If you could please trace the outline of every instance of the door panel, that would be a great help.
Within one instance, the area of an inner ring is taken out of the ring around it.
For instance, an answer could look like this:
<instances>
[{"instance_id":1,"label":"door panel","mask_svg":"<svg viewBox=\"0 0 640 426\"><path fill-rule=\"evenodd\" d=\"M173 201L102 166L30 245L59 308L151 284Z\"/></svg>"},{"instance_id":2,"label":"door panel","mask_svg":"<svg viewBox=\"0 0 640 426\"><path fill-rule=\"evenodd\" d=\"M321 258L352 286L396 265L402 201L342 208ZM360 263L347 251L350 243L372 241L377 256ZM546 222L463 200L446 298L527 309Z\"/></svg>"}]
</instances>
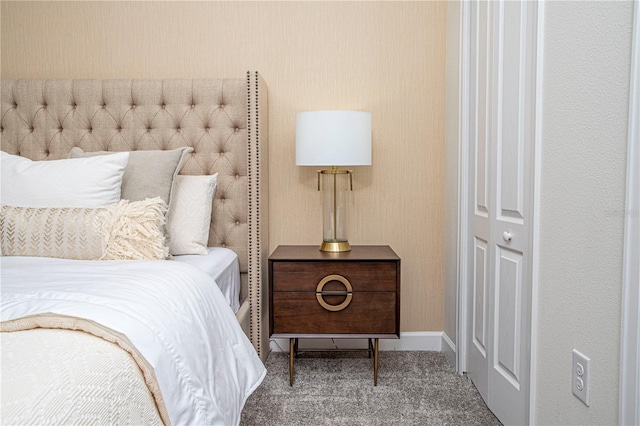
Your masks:
<instances>
[{"instance_id":1,"label":"door panel","mask_svg":"<svg viewBox=\"0 0 640 426\"><path fill-rule=\"evenodd\" d=\"M506 2L501 4L497 11L501 25L497 32L498 68L497 89L500 94L497 109L497 183L496 200L499 207L498 218L522 224L524 219L524 202L527 182L525 182L526 162L525 151L528 137L527 114L531 112L528 104L530 100L525 87L528 83L527 56L528 40L526 35L527 27L527 2Z\"/></svg>"},{"instance_id":2,"label":"door panel","mask_svg":"<svg viewBox=\"0 0 640 426\"><path fill-rule=\"evenodd\" d=\"M520 342L522 338L520 326L522 313L521 304L522 282L522 264L523 258L521 253L504 248L498 247L496 255L496 288L494 304L496 308L494 313L495 323L495 334L494 347L495 361L493 366L500 375L511 383L516 389L520 390L520 369L521 347Z\"/></svg>"},{"instance_id":3,"label":"door panel","mask_svg":"<svg viewBox=\"0 0 640 426\"><path fill-rule=\"evenodd\" d=\"M468 374L493 412L504 424L526 424L529 417L529 390L531 347L531 291L533 162L534 158L536 106L535 91L537 2L512 2L511 1L470 2L470 132L470 140L470 199L474 208L470 220L473 262L469 287L471 328L467 364Z\"/></svg>"},{"instance_id":4,"label":"door panel","mask_svg":"<svg viewBox=\"0 0 640 426\"><path fill-rule=\"evenodd\" d=\"M490 267L488 250L489 246L490 230L489 226L491 169L490 158L490 139L491 124L489 120L491 103L490 94L491 75L489 66L490 28L487 24L488 14L488 2L473 3L471 22L472 32L478 36L473 39L470 55L470 80L476 89L470 92L470 100L471 110L469 115L470 159L470 205L474 207L471 219L474 233L470 241L474 241L470 258L474 260L469 274L473 284L469 286L470 313L467 336L471 337L467 357L467 372L485 401L488 396L488 367L489 363L487 346L489 329L489 320L487 309L490 294L489 289Z\"/></svg>"},{"instance_id":5,"label":"door panel","mask_svg":"<svg viewBox=\"0 0 640 426\"><path fill-rule=\"evenodd\" d=\"M495 89L499 96L494 109L495 141L494 198L496 215L491 222L491 244L495 267L492 280L493 302L492 330L494 350L489 354L490 364L488 383L490 407L502 422L508 424L523 424L528 421L529 410L531 318L532 226L533 165L535 140L535 118L536 106L535 91L537 4L533 2L516 2L502 1L494 4L496 59Z\"/></svg>"},{"instance_id":6,"label":"door panel","mask_svg":"<svg viewBox=\"0 0 640 426\"><path fill-rule=\"evenodd\" d=\"M489 193L488 187L490 183L489 148L489 137L490 123L488 122L489 114L488 110L490 101L488 94L489 90L490 78L488 58L489 42L489 28L486 24L487 14L487 2L479 2L476 25L480 28L484 26L483 30L479 30L477 44L477 55L471 59L476 61L474 73L477 89L475 100L475 130L472 135L475 139L475 189L474 193L475 199L476 215L484 218L488 218L489 201L488 197Z\"/></svg>"},{"instance_id":7,"label":"door panel","mask_svg":"<svg viewBox=\"0 0 640 426\"><path fill-rule=\"evenodd\" d=\"M487 293L488 275L489 269L487 263L487 242L476 238L476 246L474 263L475 267L474 276L475 274L475 287L472 299L474 307L473 324L473 330L474 344L484 359L486 359L486 341L488 325L486 315Z\"/></svg>"},{"instance_id":8,"label":"door panel","mask_svg":"<svg viewBox=\"0 0 640 426\"><path fill-rule=\"evenodd\" d=\"M523 87L524 82L521 45L523 41L520 32L521 28L520 13L525 4L518 2L504 3L504 15L500 21L502 28L498 35L498 85L497 89L499 93L497 136L497 166L498 175L497 204L500 208L499 212L500 216L522 219L523 199L522 187L523 183L523 129L522 125L523 115Z\"/></svg>"}]
</instances>

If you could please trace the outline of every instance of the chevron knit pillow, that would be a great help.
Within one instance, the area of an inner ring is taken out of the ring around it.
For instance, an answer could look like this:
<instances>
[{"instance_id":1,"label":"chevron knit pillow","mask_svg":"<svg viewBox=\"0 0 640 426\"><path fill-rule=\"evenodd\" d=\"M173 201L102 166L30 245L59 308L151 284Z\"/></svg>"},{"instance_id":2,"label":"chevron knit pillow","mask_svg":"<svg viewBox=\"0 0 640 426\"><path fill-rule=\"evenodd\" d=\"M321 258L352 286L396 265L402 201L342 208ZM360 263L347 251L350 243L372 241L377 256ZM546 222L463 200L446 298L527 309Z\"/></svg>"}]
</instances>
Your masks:
<instances>
[{"instance_id":1,"label":"chevron knit pillow","mask_svg":"<svg viewBox=\"0 0 640 426\"><path fill-rule=\"evenodd\" d=\"M0 212L0 238L2 256L31 256L86 260L158 260L167 258L168 251L163 230L165 220L166 204L161 198L158 197L135 202L121 201L103 208L39 208L2 206Z\"/></svg>"}]
</instances>

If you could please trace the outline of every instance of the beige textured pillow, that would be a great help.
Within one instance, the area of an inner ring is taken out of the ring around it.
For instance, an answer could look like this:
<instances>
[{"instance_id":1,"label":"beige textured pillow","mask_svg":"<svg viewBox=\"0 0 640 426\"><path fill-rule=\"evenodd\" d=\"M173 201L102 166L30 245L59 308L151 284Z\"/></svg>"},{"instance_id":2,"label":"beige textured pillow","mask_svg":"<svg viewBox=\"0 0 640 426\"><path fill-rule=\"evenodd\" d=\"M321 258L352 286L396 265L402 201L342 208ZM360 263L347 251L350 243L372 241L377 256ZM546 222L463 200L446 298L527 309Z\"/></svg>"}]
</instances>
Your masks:
<instances>
[{"instance_id":1,"label":"beige textured pillow","mask_svg":"<svg viewBox=\"0 0 640 426\"><path fill-rule=\"evenodd\" d=\"M217 174L211 175L183 176L179 175L176 179L176 185L171 208L168 213L167 218L166 231L169 237L170 255L208 255L207 247L211 218L212 204L216 188Z\"/></svg>"},{"instance_id":2,"label":"beige textured pillow","mask_svg":"<svg viewBox=\"0 0 640 426\"><path fill-rule=\"evenodd\" d=\"M129 159L122 180L121 199L131 201L139 201L149 198L160 197L169 206L175 178L182 167L187 153L193 152L193 147L184 147L172 150L151 150L129 151ZM70 151L69 158L82 158L115 153L107 151L84 152L81 148L75 147Z\"/></svg>"},{"instance_id":3,"label":"beige textured pillow","mask_svg":"<svg viewBox=\"0 0 640 426\"><path fill-rule=\"evenodd\" d=\"M2 255L7 256L31 256L86 260L158 260L167 258L168 252L163 231L163 225L165 220L166 204L161 198L156 198L135 202L121 201L103 208L38 208L3 206L0 210L0 240Z\"/></svg>"}]
</instances>

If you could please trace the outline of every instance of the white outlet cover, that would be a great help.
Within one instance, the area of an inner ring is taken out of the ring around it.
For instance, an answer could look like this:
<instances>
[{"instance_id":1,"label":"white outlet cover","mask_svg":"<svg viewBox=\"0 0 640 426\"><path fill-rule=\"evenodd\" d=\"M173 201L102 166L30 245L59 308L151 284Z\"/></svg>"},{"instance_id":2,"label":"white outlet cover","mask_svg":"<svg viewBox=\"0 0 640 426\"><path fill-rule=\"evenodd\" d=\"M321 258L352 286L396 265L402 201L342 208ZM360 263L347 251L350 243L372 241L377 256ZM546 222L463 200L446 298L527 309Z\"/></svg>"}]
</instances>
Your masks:
<instances>
[{"instance_id":1,"label":"white outlet cover","mask_svg":"<svg viewBox=\"0 0 640 426\"><path fill-rule=\"evenodd\" d=\"M572 356L572 391L575 396L588 406L590 405L590 358L589 358L575 349L573 349Z\"/></svg>"}]
</instances>

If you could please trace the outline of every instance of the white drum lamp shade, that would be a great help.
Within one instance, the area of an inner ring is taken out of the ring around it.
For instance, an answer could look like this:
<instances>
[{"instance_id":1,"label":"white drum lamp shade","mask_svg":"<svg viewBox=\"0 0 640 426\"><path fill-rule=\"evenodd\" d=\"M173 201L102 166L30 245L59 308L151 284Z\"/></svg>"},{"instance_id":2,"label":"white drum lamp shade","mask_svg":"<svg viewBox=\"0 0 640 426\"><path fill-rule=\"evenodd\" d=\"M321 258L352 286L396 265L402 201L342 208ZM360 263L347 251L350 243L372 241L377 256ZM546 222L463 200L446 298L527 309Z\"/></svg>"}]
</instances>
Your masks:
<instances>
[{"instance_id":1,"label":"white drum lamp shade","mask_svg":"<svg viewBox=\"0 0 640 426\"><path fill-rule=\"evenodd\" d=\"M370 112L350 111L310 111L298 113L296 117L296 165L301 166L366 166L371 165L371 116Z\"/></svg>"}]
</instances>

